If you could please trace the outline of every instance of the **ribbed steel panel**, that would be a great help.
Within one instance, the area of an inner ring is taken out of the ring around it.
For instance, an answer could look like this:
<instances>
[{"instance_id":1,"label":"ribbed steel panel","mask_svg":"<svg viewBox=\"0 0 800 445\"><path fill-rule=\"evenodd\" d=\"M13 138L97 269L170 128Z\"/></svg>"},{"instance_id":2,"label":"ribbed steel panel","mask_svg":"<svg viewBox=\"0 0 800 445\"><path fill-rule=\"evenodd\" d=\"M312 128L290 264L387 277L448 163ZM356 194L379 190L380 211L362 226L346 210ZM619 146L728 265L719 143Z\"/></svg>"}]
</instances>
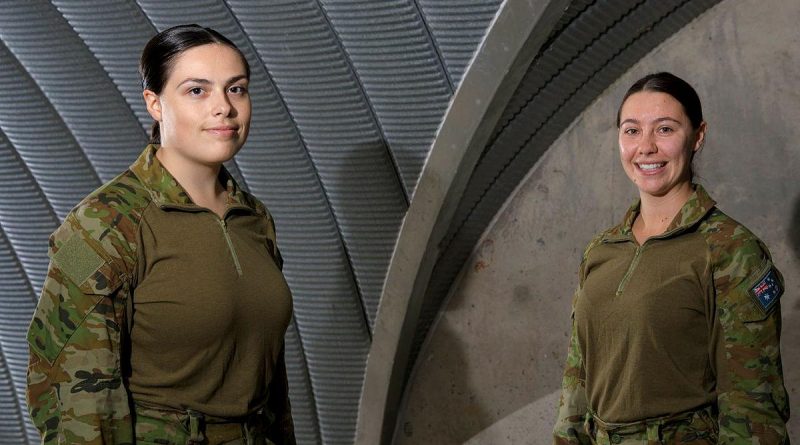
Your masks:
<instances>
[{"instance_id":1,"label":"ribbed steel panel","mask_svg":"<svg viewBox=\"0 0 800 445\"><path fill-rule=\"evenodd\" d=\"M319 444L321 441L319 433L316 405L313 396L313 392L308 374L307 365L296 323L294 319L287 330L285 338L285 360L288 375L292 376L289 388L289 394L293 416L297 444ZM293 413L303 413L299 415Z\"/></svg>"},{"instance_id":2,"label":"ribbed steel panel","mask_svg":"<svg viewBox=\"0 0 800 445\"><path fill-rule=\"evenodd\" d=\"M15 253L18 257L25 273L32 285L32 291L36 294L27 296L29 301L36 301L35 295L39 295L46 272L49 260L47 254L49 234L59 225L58 219L46 200L41 190L21 159L4 135L0 134L0 191L0 225L8 238Z\"/></svg>"},{"instance_id":3,"label":"ribbed steel panel","mask_svg":"<svg viewBox=\"0 0 800 445\"><path fill-rule=\"evenodd\" d=\"M102 181L109 180L126 168L146 143L145 133L133 116L133 111L120 96L119 92L80 38L51 3L44 0L9 0L3 3L3 13L0 17L0 37L40 87L87 155Z\"/></svg>"},{"instance_id":4,"label":"ribbed steel panel","mask_svg":"<svg viewBox=\"0 0 800 445\"><path fill-rule=\"evenodd\" d=\"M157 32L138 6L129 0L104 0L100 9L96 1L78 0L52 0L53 4L83 41L113 82L137 118L143 129L148 132L153 120L146 110L142 96L142 87L138 69L138 63L141 50L150 38Z\"/></svg>"},{"instance_id":5,"label":"ribbed steel panel","mask_svg":"<svg viewBox=\"0 0 800 445\"><path fill-rule=\"evenodd\" d=\"M0 44L0 129L15 148L60 219L64 217L79 200L100 185L100 181L80 147L39 88L4 45ZM4 33L0 27L0 37ZM22 90L26 94L18 94Z\"/></svg>"},{"instance_id":6,"label":"ribbed steel panel","mask_svg":"<svg viewBox=\"0 0 800 445\"><path fill-rule=\"evenodd\" d=\"M26 371L28 354L25 334L33 309L32 290L16 254L9 243L4 231L0 227L0 414L0 443L13 444L38 443L38 433L27 419L27 406L25 400Z\"/></svg>"},{"instance_id":7,"label":"ribbed steel panel","mask_svg":"<svg viewBox=\"0 0 800 445\"><path fill-rule=\"evenodd\" d=\"M21 409L18 403L17 392L9 385L10 381L7 367L4 358L4 354L2 348L0 348L0 411L4 414L0 419L0 443L7 444L25 444L34 443L35 437L31 436L27 437L26 432L23 428L23 417Z\"/></svg>"},{"instance_id":8,"label":"ribbed steel panel","mask_svg":"<svg viewBox=\"0 0 800 445\"><path fill-rule=\"evenodd\" d=\"M0 248L0 261L9 260L8 264L0 266L5 272L0 272L0 347L5 355L11 384L16 390L22 412L27 412L24 397L28 353L25 333L46 273L49 260L47 256L48 237L58 224L55 214L22 160L2 133L0 133L0 191L0 234L3 244ZM34 438L34 427L28 423L29 437ZM0 438L4 428L0 424Z\"/></svg>"},{"instance_id":9,"label":"ribbed steel panel","mask_svg":"<svg viewBox=\"0 0 800 445\"><path fill-rule=\"evenodd\" d=\"M322 0L321 3L338 36L375 111L404 182L406 191L409 196L413 193L430 145L453 92L444 67L416 4L411 0L396 0L376 2L372 0ZM385 275L385 270L376 270L375 274ZM392 250L394 237L387 251Z\"/></svg>"},{"instance_id":10,"label":"ribbed steel panel","mask_svg":"<svg viewBox=\"0 0 800 445\"><path fill-rule=\"evenodd\" d=\"M719 0L665 2L661 0L627 2L635 8L624 8L619 0L597 1L574 19L574 23L581 23L577 29L570 23L533 64L543 63L542 71L532 65L518 91L536 92L528 99L511 101L508 107L519 107L514 110L507 110L505 122L501 121L495 140L486 148L459 205L453 227L446 237L446 247L438 260L427 290L412 348L416 356L449 288L488 224L525 175L562 131L609 85L633 64L665 39ZM557 73L542 84L540 73L549 70ZM559 57L545 57L550 50ZM628 11L618 16L611 11ZM571 45L560 45L561 40Z\"/></svg>"},{"instance_id":11,"label":"ribbed steel panel","mask_svg":"<svg viewBox=\"0 0 800 445\"><path fill-rule=\"evenodd\" d=\"M629 0L608 0L595 3L574 19L530 67L521 85L515 93L515 100L511 101L504 112L493 139L485 149L481 161L475 170L454 217L454 225L443 244L448 247L452 238L471 217L471 213L482 199L485 192L509 166L525 144L535 138L539 146L547 147L551 141L544 140L538 135L538 131L549 124L553 114L599 69L614 59L615 53L627 43L635 40L640 33L630 27L649 24L675 7L674 2L633 2Z\"/></svg>"},{"instance_id":12,"label":"ribbed steel panel","mask_svg":"<svg viewBox=\"0 0 800 445\"><path fill-rule=\"evenodd\" d=\"M446 67L451 85L458 86L465 70L503 0L450 0L445 2L436 0L415 0L423 14L423 18L428 27Z\"/></svg>"}]
</instances>

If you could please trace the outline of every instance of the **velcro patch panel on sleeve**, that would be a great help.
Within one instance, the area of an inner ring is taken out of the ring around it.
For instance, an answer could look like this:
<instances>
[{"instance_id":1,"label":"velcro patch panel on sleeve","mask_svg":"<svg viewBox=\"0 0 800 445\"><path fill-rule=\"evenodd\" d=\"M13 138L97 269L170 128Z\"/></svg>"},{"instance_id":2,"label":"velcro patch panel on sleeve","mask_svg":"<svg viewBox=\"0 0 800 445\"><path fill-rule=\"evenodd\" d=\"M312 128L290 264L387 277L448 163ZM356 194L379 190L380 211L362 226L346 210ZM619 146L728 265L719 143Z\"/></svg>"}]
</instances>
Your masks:
<instances>
[{"instance_id":1,"label":"velcro patch panel on sleeve","mask_svg":"<svg viewBox=\"0 0 800 445\"><path fill-rule=\"evenodd\" d=\"M748 290L761 310L765 313L769 313L777 303L784 290L780 281L773 267L770 267L754 285Z\"/></svg>"},{"instance_id":2,"label":"velcro patch panel on sleeve","mask_svg":"<svg viewBox=\"0 0 800 445\"><path fill-rule=\"evenodd\" d=\"M60 270L68 276L75 284L80 286L85 281L105 263L102 257L96 252L91 247L78 233L73 233L61 246L57 252L52 257L53 261Z\"/></svg>"}]
</instances>

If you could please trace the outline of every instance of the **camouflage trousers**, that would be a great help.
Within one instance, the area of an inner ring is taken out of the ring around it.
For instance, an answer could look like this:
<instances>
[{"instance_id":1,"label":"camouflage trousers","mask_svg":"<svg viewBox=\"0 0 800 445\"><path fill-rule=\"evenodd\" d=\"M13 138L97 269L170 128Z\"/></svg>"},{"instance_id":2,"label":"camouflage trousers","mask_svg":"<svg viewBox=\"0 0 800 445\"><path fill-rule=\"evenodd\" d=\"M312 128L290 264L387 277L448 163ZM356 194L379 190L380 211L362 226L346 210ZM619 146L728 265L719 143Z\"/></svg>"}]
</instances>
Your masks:
<instances>
[{"instance_id":1,"label":"camouflage trousers","mask_svg":"<svg viewBox=\"0 0 800 445\"><path fill-rule=\"evenodd\" d=\"M142 406L137 404L135 408L135 427L136 445L275 445L265 437L268 424L267 415L259 413L249 417L241 422L228 422L221 419L205 416L200 413L189 410L185 412Z\"/></svg>"},{"instance_id":2,"label":"camouflage trousers","mask_svg":"<svg viewBox=\"0 0 800 445\"><path fill-rule=\"evenodd\" d=\"M717 445L718 427L714 407L710 405L703 408L683 413L673 416L649 419L637 422L625 423L614 423L604 422L596 416L588 415L585 424L585 429L591 440L593 445L613 445L617 444L628 445Z\"/></svg>"}]
</instances>

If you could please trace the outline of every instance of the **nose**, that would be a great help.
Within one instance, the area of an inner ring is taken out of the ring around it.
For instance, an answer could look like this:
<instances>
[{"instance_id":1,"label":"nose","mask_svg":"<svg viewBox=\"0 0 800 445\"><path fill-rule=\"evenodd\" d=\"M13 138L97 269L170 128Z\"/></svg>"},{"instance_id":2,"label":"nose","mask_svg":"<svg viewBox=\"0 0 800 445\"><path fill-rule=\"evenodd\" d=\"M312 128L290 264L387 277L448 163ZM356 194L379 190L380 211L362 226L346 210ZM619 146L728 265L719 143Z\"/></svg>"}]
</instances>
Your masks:
<instances>
[{"instance_id":1,"label":"nose","mask_svg":"<svg viewBox=\"0 0 800 445\"><path fill-rule=\"evenodd\" d=\"M212 108L214 116L226 116L230 115L232 110L232 106L227 94L223 93L215 94L216 98Z\"/></svg>"},{"instance_id":2,"label":"nose","mask_svg":"<svg viewBox=\"0 0 800 445\"><path fill-rule=\"evenodd\" d=\"M642 137L638 149L639 154L650 154L658 152L655 135L651 132L645 132Z\"/></svg>"}]
</instances>

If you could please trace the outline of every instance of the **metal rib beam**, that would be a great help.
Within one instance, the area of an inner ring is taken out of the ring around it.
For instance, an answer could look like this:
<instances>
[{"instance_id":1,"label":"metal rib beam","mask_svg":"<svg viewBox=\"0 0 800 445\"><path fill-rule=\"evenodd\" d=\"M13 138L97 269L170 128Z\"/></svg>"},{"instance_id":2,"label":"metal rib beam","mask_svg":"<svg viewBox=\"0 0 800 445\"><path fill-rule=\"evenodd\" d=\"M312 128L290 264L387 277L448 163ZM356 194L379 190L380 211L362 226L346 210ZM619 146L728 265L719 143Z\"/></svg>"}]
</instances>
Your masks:
<instances>
[{"instance_id":1,"label":"metal rib beam","mask_svg":"<svg viewBox=\"0 0 800 445\"><path fill-rule=\"evenodd\" d=\"M544 3L519 1L507 1L499 12L455 96L437 136L402 228L387 279L369 357L359 415L357 444L387 444L391 442L397 411L411 358L410 352L425 289L430 278L440 241L451 221L456 204L503 108L516 88L526 69L560 17L568 1L557 0Z\"/></svg>"}]
</instances>

